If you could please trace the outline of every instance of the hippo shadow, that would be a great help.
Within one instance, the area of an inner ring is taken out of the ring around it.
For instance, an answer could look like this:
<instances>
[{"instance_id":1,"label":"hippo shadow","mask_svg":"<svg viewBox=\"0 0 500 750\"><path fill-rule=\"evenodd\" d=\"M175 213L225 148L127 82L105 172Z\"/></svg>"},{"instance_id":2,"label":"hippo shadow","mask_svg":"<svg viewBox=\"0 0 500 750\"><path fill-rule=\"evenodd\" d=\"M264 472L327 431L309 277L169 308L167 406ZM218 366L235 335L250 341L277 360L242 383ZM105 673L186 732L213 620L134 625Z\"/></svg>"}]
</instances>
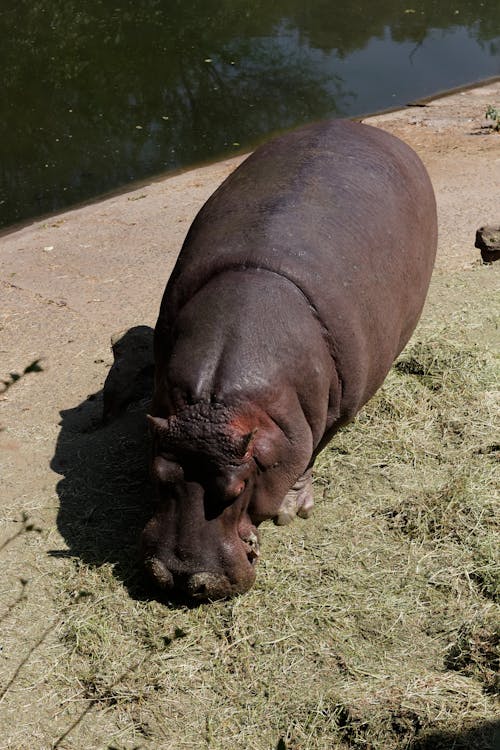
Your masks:
<instances>
[{"instance_id":1,"label":"hippo shadow","mask_svg":"<svg viewBox=\"0 0 500 750\"><path fill-rule=\"evenodd\" d=\"M76 406L61 412L61 427L51 465L52 469L62 477L56 486L60 504L57 520L58 529L68 546L68 550L52 550L50 555L77 558L90 566L112 565L114 575L124 584L133 598L153 598L139 562L138 545L140 533L152 513L148 463L150 446L146 415L151 400L153 378L152 343L153 329L140 325L120 336L117 356L116 339L113 345L115 359L102 390L89 396ZM143 347L142 356L138 349L138 345Z\"/></svg>"},{"instance_id":2,"label":"hippo shadow","mask_svg":"<svg viewBox=\"0 0 500 750\"><path fill-rule=\"evenodd\" d=\"M444 731L426 732L423 737L418 737L409 743L409 750L451 750L452 747L455 750L499 750L500 746L500 720L492 720L476 725L457 733L445 730Z\"/></svg>"}]
</instances>

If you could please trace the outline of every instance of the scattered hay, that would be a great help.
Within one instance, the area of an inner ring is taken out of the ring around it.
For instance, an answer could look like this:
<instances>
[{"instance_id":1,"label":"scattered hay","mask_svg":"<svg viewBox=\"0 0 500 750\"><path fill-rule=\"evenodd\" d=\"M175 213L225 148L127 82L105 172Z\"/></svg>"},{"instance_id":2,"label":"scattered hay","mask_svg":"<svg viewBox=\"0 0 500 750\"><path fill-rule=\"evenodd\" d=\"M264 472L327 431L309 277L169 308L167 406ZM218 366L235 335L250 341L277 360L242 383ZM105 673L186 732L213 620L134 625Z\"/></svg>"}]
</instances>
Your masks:
<instances>
[{"instance_id":1,"label":"scattered hay","mask_svg":"<svg viewBox=\"0 0 500 750\"><path fill-rule=\"evenodd\" d=\"M496 617L463 624L460 628L454 641L450 646L445 657L445 665L447 669L454 670L483 683L485 692L495 695L500 696L500 623Z\"/></svg>"},{"instance_id":2,"label":"scattered hay","mask_svg":"<svg viewBox=\"0 0 500 750\"><path fill-rule=\"evenodd\" d=\"M235 599L191 608L158 603L143 587L136 557L136 534L149 510L145 507L147 450L142 423L131 410L118 425L83 433L67 429L61 457L75 456L60 482L60 524L71 552L54 563L61 618L58 628L57 654L47 684L62 706L57 717L37 721L39 745L61 747L256 750L492 750L497 729L498 651L499 522L495 454L498 406L495 388L496 364L491 353L475 339L479 320L483 336L484 296L475 314L437 333L435 324L420 329L419 337L402 356L379 393L318 459L315 476L316 510L313 519L283 528L263 527L263 555L254 589ZM40 672L34 659L31 682L26 664L4 699L23 700ZM13 750L34 746L30 733L11 716L8 737ZM14 607L3 622L6 643L18 609ZM4 553L36 536L23 533L7 547ZM22 608L30 607L30 593Z\"/></svg>"}]
</instances>

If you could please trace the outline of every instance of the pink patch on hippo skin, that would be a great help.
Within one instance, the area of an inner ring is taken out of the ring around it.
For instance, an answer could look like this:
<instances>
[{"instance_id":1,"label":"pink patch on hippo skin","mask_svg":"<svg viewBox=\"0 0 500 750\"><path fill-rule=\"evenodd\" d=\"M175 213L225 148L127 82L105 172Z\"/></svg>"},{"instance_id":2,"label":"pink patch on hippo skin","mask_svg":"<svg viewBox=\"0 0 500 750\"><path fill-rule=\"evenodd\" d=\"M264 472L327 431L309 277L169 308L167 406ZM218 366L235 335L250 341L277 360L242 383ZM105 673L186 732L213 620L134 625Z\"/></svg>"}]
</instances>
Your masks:
<instances>
[{"instance_id":1,"label":"pink patch on hippo skin","mask_svg":"<svg viewBox=\"0 0 500 750\"><path fill-rule=\"evenodd\" d=\"M273 520L276 525L287 525L297 516L306 519L310 517L314 506L314 502L312 486L312 469L308 469L297 481L285 496L277 513Z\"/></svg>"},{"instance_id":2,"label":"pink patch on hippo skin","mask_svg":"<svg viewBox=\"0 0 500 750\"><path fill-rule=\"evenodd\" d=\"M245 482L236 480L230 483L227 487L227 493L230 498L235 499L244 491L245 487Z\"/></svg>"},{"instance_id":3,"label":"pink patch on hippo skin","mask_svg":"<svg viewBox=\"0 0 500 750\"><path fill-rule=\"evenodd\" d=\"M228 428L241 437L247 434L251 434L255 433L256 429L260 426L257 414L249 414L241 414L231 419L228 423Z\"/></svg>"},{"instance_id":4,"label":"pink patch on hippo skin","mask_svg":"<svg viewBox=\"0 0 500 750\"><path fill-rule=\"evenodd\" d=\"M228 423L228 428L235 434L248 441L243 460L254 458L262 467L269 468L277 465L277 459L280 457L285 439L283 433L277 426L263 411L259 410L254 414L243 414L236 417Z\"/></svg>"},{"instance_id":5,"label":"pink patch on hippo skin","mask_svg":"<svg viewBox=\"0 0 500 750\"><path fill-rule=\"evenodd\" d=\"M240 496L245 489L246 485L244 480L236 476L229 474L229 476L222 476L216 479L216 488L221 499L226 504L230 504Z\"/></svg>"}]
</instances>

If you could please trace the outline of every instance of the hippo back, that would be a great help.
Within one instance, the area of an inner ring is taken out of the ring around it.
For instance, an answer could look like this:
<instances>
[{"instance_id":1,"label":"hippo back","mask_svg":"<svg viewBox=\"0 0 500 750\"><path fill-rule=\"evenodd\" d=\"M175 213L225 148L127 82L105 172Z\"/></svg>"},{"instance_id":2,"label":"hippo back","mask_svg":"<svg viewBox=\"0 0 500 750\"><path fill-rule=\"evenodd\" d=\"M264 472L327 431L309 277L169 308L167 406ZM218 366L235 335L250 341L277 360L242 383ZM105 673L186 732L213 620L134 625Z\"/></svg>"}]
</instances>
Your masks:
<instances>
[{"instance_id":1,"label":"hippo back","mask_svg":"<svg viewBox=\"0 0 500 750\"><path fill-rule=\"evenodd\" d=\"M157 327L158 346L168 348L168 332L179 311L211 278L228 269L264 268L288 278L303 294L321 323L342 387L340 423L349 420L379 387L395 358L407 342L420 316L433 267L437 235L436 209L433 191L427 174L417 155L402 141L379 129L353 122L337 120L315 124L280 137L259 148L228 177L199 212L190 229L164 295Z\"/></svg>"}]
</instances>

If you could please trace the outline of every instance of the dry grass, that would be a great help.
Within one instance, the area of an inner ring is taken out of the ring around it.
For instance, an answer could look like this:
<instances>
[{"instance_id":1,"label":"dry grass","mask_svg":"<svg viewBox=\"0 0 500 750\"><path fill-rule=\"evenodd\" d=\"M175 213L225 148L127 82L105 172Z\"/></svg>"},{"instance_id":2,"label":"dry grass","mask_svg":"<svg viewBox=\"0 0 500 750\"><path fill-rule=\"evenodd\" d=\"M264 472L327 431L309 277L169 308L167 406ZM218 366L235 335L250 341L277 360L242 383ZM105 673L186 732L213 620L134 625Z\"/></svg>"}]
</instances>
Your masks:
<instances>
[{"instance_id":1,"label":"dry grass","mask_svg":"<svg viewBox=\"0 0 500 750\"><path fill-rule=\"evenodd\" d=\"M242 750L433 750L437 748L493 748L499 684L499 511L494 461L500 438L493 432L499 409L494 395L495 359L484 342L494 333L494 311L483 294L480 304L488 304L489 322L478 305L456 320L450 315L446 326L429 316L373 401L319 459L315 478L317 506L314 518L285 528L265 527L262 562L255 589L237 599L194 608L165 606L142 588L134 556L136 533L147 513L140 500L147 490L140 410L130 412L123 422L96 432L88 431L100 405L91 402L80 416L85 424L70 421L59 447L59 456L77 455L79 463L67 469L59 487L61 503L59 526L71 549L71 558L53 561L59 611L54 648L58 649L47 683L60 704L57 716L39 720L37 746L22 727L10 727L7 747L109 748L122 750L136 748ZM21 672L9 698L19 702L29 681Z\"/></svg>"}]
</instances>

